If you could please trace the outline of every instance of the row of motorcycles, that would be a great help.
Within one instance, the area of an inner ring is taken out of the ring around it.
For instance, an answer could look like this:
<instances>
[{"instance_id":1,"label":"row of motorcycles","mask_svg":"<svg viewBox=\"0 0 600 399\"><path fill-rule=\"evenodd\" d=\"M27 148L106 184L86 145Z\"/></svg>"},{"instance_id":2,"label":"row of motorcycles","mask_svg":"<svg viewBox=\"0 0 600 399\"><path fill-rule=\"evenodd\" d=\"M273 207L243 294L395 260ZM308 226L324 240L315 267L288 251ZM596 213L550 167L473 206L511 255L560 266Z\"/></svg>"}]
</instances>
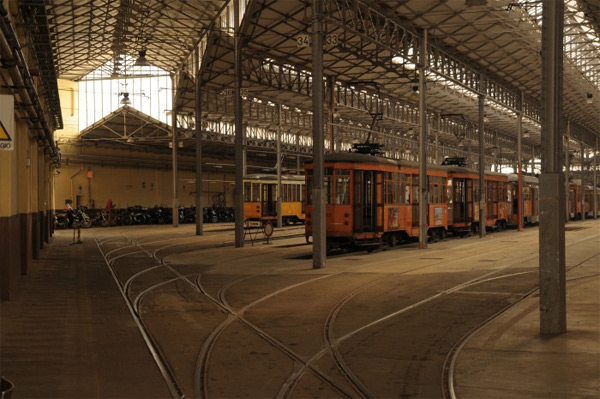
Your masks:
<instances>
[{"instance_id":1,"label":"row of motorcycles","mask_svg":"<svg viewBox=\"0 0 600 399\"><path fill-rule=\"evenodd\" d=\"M94 226L107 227L121 225L139 225L162 224L172 224L172 208L159 207L147 208L139 206L134 206L123 209L94 209L88 210L86 206L75 209L67 209L55 212L55 226L57 229L76 228L88 228ZM211 207L209 208L203 208L203 223L209 223L234 222L234 209L229 207ZM178 209L178 219L180 224L192 223L196 222L196 207Z\"/></svg>"}]
</instances>

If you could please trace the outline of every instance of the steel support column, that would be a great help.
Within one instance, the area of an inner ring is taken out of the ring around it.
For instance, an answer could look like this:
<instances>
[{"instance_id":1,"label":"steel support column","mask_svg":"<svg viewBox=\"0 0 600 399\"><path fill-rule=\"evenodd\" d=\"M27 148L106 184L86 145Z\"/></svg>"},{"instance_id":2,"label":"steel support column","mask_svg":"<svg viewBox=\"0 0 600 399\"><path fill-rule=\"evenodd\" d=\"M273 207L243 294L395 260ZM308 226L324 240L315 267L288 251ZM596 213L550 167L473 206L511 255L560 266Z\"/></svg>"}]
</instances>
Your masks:
<instances>
[{"instance_id":1,"label":"steel support column","mask_svg":"<svg viewBox=\"0 0 600 399\"><path fill-rule=\"evenodd\" d=\"M428 128L427 114L426 81L426 73L428 61L427 56L427 30L424 29L419 52L420 53L418 69L419 69L419 113L420 123L419 146L419 188L419 248L426 249L428 240L428 223L427 219L428 203L427 155L426 151Z\"/></svg>"},{"instance_id":2,"label":"steel support column","mask_svg":"<svg viewBox=\"0 0 600 399\"><path fill-rule=\"evenodd\" d=\"M437 113L435 118L436 122L436 127L434 131L435 148L434 152L435 162L437 164L441 164L439 156L439 134L441 117L439 113Z\"/></svg>"},{"instance_id":3,"label":"steel support column","mask_svg":"<svg viewBox=\"0 0 600 399\"><path fill-rule=\"evenodd\" d=\"M596 220L598 217L598 193L597 188L598 184L597 171L598 141L598 137L596 137L596 141L593 153L593 218Z\"/></svg>"},{"instance_id":4,"label":"steel support column","mask_svg":"<svg viewBox=\"0 0 600 399\"><path fill-rule=\"evenodd\" d=\"M325 268L326 256L326 235L325 212L325 197L323 181L324 173L324 140L323 117L324 94L323 75L323 44L322 21L322 0L312 0L312 85L313 137L313 181L312 194L313 258L313 268Z\"/></svg>"},{"instance_id":5,"label":"steel support column","mask_svg":"<svg viewBox=\"0 0 600 399\"><path fill-rule=\"evenodd\" d=\"M517 190L518 212L518 231L522 231L523 227L523 200L522 195L523 191L522 178L522 136L523 132L522 125L523 112L524 92L521 92L519 105L518 120L517 152L518 181Z\"/></svg>"},{"instance_id":6,"label":"steel support column","mask_svg":"<svg viewBox=\"0 0 600 399\"><path fill-rule=\"evenodd\" d=\"M560 334L566 332L566 304L564 211L565 207L564 173L562 173L562 104L564 0L543 0L542 19L542 152L542 172L540 179L539 273L540 285L540 333L545 334Z\"/></svg>"},{"instance_id":7,"label":"steel support column","mask_svg":"<svg viewBox=\"0 0 600 399\"><path fill-rule=\"evenodd\" d=\"M485 178L485 166L484 143L485 94L479 94L479 119L478 130L479 152L479 228L479 237L484 238L486 234L486 201ZM485 93L486 81L482 75L481 80L481 85L480 89L481 93Z\"/></svg>"},{"instance_id":8,"label":"steel support column","mask_svg":"<svg viewBox=\"0 0 600 399\"><path fill-rule=\"evenodd\" d=\"M176 97L176 81L175 74L172 74L172 85L173 89L172 108L171 116L172 118L172 172L173 188L172 186L173 193L172 216L172 223L173 227L179 227L178 210L179 206L178 191L178 150L177 127Z\"/></svg>"},{"instance_id":9,"label":"steel support column","mask_svg":"<svg viewBox=\"0 0 600 399\"><path fill-rule=\"evenodd\" d=\"M581 212L581 220L584 221L585 219L585 150L584 143L582 140L580 147L581 154L580 167L580 188L581 194L580 198Z\"/></svg>"},{"instance_id":10,"label":"steel support column","mask_svg":"<svg viewBox=\"0 0 600 399\"><path fill-rule=\"evenodd\" d=\"M276 153L277 187L277 227L283 227L282 210L282 188L281 177L282 167L281 163L282 158L281 149L281 113L282 105L279 103L277 106L277 122Z\"/></svg>"},{"instance_id":11,"label":"steel support column","mask_svg":"<svg viewBox=\"0 0 600 399\"><path fill-rule=\"evenodd\" d=\"M335 100L335 81L334 76L327 76L328 102L328 122L329 138L330 146L329 153L335 153L334 128L333 124L334 122Z\"/></svg>"},{"instance_id":12,"label":"steel support column","mask_svg":"<svg viewBox=\"0 0 600 399\"><path fill-rule=\"evenodd\" d=\"M240 14L238 1L234 1L234 70L235 78L234 91L235 137L235 186L234 193L235 227L235 247L239 248L244 246L244 225L243 180L243 147L244 140L243 113L241 93L242 77L242 64L241 60L242 54L242 40L239 27L239 18Z\"/></svg>"},{"instance_id":13,"label":"steel support column","mask_svg":"<svg viewBox=\"0 0 600 399\"><path fill-rule=\"evenodd\" d=\"M570 166L571 168L569 151L570 137L570 119L567 122L567 127L566 144L564 149L564 153L565 161L564 159L565 169L565 211L566 209L565 216L565 223L569 223L569 216L570 212L569 205L569 194L570 190L569 186L570 176Z\"/></svg>"},{"instance_id":14,"label":"steel support column","mask_svg":"<svg viewBox=\"0 0 600 399\"><path fill-rule=\"evenodd\" d=\"M201 124L202 120L201 93L202 84L199 72L197 72L196 77L195 108L195 121L196 145L195 149L196 153L196 191L195 195L196 217L196 235L203 235L203 216L202 189L203 185L202 172L202 128ZM197 48L195 57L196 67L196 71L200 70L200 58L199 51Z\"/></svg>"},{"instance_id":15,"label":"steel support column","mask_svg":"<svg viewBox=\"0 0 600 399\"><path fill-rule=\"evenodd\" d=\"M242 167L243 172L242 175L245 176L247 175L247 150L244 146L242 153L242 159L243 169Z\"/></svg>"}]
</instances>

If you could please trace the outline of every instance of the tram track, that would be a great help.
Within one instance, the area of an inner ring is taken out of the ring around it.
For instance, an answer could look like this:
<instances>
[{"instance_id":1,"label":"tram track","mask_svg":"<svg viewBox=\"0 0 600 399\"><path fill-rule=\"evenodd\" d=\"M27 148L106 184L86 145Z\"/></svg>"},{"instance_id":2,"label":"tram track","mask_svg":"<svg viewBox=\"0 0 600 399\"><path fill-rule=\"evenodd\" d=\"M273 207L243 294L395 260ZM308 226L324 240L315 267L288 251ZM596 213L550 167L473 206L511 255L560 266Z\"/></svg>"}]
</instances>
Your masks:
<instances>
[{"instance_id":1,"label":"tram track","mask_svg":"<svg viewBox=\"0 0 600 399\"><path fill-rule=\"evenodd\" d=\"M97 246L120 292L141 335L165 382L172 398L176 398L183 399L185 396L180 386L175 377L175 375L165 357L160 350L157 344L152 337L148 329L144 324L138 313L134 308L133 304L125 293L123 285L117 275L108 259L102 250L99 242L94 238Z\"/></svg>"},{"instance_id":2,"label":"tram track","mask_svg":"<svg viewBox=\"0 0 600 399\"><path fill-rule=\"evenodd\" d=\"M455 388L455 380L456 362L462 350L469 340L485 327L507 311L521 303L539 291L539 287L534 287L520 298L517 302L510 304L497 312L472 329L460 338L453 346L447 355L444 362L442 378L441 382L445 399L457 399ZM598 273L589 275L574 277L566 280L566 282L571 282L600 276ZM565 273L567 273L594 258L600 256L600 254L596 254L583 260L577 264L569 268Z\"/></svg>"},{"instance_id":3,"label":"tram track","mask_svg":"<svg viewBox=\"0 0 600 399\"><path fill-rule=\"evenodd\" d=\"M292 289L339 273L329 274L295 284L270 293L235 311L227 301L227 290L234 285L246 280L277 271L284 268L276 268L267 270L231 281L219 289L216 295L210 295L202 285L202 276L204 272L182 275L170 266L164 259L171 254L159 257L158 250L151 252L136 242L137 247L151 258L161 262L150 269L166 267L178 277L157 284L147 289L134 300L133 310L139 317L140 305L145 295L162 286L181 280L194 287L211 301L222 311L228 314L227 319L211 332L210 336L204 343L197 360L194 392L196 397L208 397L208 369L212 350L222 334L233 322L238 321L294 361L300 368L294 367L296 377L286 380L282 386L277 397L289 397L298 381L307 369L315 372L317 377L341 396L348 397L357 397L356 392L361 397L375 397L345 363L341 354L337 353L340 344L359 332L425 303L421 301L360 327L336 340L333 336L333 327L340 312L346 303L371 286L376 285L378 281L372 281L348 294L338 301L327 317L323 330L327 346L307 360L261 328L243 316L247 310L268 299ZM336 366L348 381L355 393L345 389L313 365L320 357L330 354ZM129 278L123 285L126 294L134 279L151 270L146 269ZM449 294L460 287L464 288L479 282L471 280L440 293ZM477 278L480 279L525 261L521 259L504 268L496 270ZM533 272L533 271L509 275L497 276L481 282ZM215 248L214 244L200 248L196 246L193 250ZM110 263L105 255L105 260L110 268L116 258L111 259ZM435 294L430 300L434 299L440 295ZM443 259L434 265L444 263ZM469 254L466 259L477 254ZM422 268L435 266L431 264ZM227 261L234 261L236 257ZM97 242L100 252L102 250Z\"/></svg>"},{"instance_id":4,"label":"tram track","mask_svg":"<svg viewBox=\"0 0 600 399\"><path fill-rule=\"evenodd\" d=\"M325 349L329 352L336 366L345 378L361 397L370 398L375 396L347 365L339 351L339 344L365 329L375 325L446 295L451 294L478 284L511 277L537 272L537 270L508 274L494 277L486 278L494 274L507 270L517 264L534 259L538 255L534 255L527 258L516 261L501 269L495 270L472 280L436 294L365 325L348 333L336 340L333 336L333 326L337 317L345 304L360 293L386 279L385 277L371 282L354 290L336 303L328 315L324 327L326 347L321 349L309 360L308 364L315 363L326 354ZM293 372L282 386L277 397L279 399L289 397L297 383L302 378L305 368ZM423 268L434 267L437 263L423 267ZM499 312L500 315L510 307ZM587 259L578 264L584 263ZM584 241L589 238L579 240Z\"/></svg>"},{"instance_id":5,"label":"tram track","mask_svg":"<svg viewBox=\"0 0 600 399\"><path fill-rule=\"evenodd\" d=\"M156 255L157 250L152 253L135 243L131 246L137 246L141 250L134 253L144 253L154 261L158 260L159 264L142 270L130 278L123 285L113 269L113 263L116 258L110 259L106 256L97 242L99 250L100 250L120 289L141 332L143 337L167 383L174 392L180 393L181 389L168 365L167 359L161 353L154 341L149 330L145 325L141 316L141 303L146 295L160 287L179 281L186 282L199 292L207 297L222 310L230 314L272 345L289 355L292 359L299 360L300 356L294 353L266 332L238 315L225 303L219 301L206 292L200 283L201 274L196 273L188 275L182 275L161 258ZM130 299L129 292L131 285L136 278L148 272L160 268L166 268L177 277L152 285L141 292L134 298ZM206 342L210 342L212 336L220 335L219 329L215 329ZM207 245L201 248L197 247L193 250L210 249L216 245ZM229 262L249 257L247 255L230 259ZM197 283L193 283L190 279L197 275ZM223 287L220 292L224 292L227 287ZM223 326L221 332L226 328L228 324ZM286 236L279 239L290 238L290 236ZM271 252L279 249L275 247ZM331 387L337 391L336 386ZM272 272L273 269L265 272Z\"/></svg>"}]
</instances>

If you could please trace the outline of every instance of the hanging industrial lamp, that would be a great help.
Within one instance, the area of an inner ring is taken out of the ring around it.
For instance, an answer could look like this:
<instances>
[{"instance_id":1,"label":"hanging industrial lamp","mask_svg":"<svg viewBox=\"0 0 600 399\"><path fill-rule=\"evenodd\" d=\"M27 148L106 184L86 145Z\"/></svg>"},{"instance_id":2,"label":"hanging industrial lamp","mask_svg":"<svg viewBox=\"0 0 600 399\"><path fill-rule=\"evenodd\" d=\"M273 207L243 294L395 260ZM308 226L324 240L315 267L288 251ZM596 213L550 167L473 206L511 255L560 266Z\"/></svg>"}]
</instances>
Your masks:
<instances>
[{"instance_id":1,"label":"hanging industrial lamp","mask_svg":"<svg viewBox=\"0 0 600 399\"><path fill-rule=\"evenodd\" d=\"M146 58L145 57L146 53L146 49L143 49L139 51L139 56L136 60L134 64L136 66L142 67L143 66L150 66L150 64Z\"/></svg>"},{"instance_id":2,"label":"hanging industrial lamp","mask_svg":"<svg viewBox=\"0 0 600 399\"><path fill-rule=\"evenodd\" d=\"M124 95L120 102L120 104L125 105L130 105L131 103L130 99L129 98L129 94L128 92L124 92L120 94Z\"/></svg>"}]
</instances>

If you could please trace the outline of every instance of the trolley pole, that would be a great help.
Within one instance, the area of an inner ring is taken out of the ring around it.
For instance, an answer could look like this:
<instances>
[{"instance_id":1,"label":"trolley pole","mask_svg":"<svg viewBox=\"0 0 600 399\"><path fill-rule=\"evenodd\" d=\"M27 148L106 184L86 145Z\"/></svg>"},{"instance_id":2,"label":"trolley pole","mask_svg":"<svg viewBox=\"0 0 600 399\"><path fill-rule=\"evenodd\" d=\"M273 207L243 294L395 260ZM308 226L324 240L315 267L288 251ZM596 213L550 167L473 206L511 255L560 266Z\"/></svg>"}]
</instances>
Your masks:
<instances>
[{"instance_id":1,"label":"trolley pole","mask_svg":"<svg viewBox=\"0 0 600 399\"><path fill-rule=\"evenodd\" d=\"M244 141L243 114L241 94L242 78L242 66L241 62L242 52L242 47L239 23L240 16L239 5L239 1L234 1L234 71L235 75L234 94L235 102L234 106L235 122L235 178L234 201L235 223L235 247L239 248L244 246L244 214L243 191L243 153Z\"/></svg>"},{"instance_id":2,"label":"trolley pole","mask_svg":"<svg viewBox=\"0 0 600 399\"><path fill-rule=\"evenodd\" d=\"M428 130L426 94L426 74L428 62L427 51L427 44L428 34L427 29L424 29L420 47L419 62L419 110L420 124L419 147L419 241L419 248L423 249L427 249L428 233L427 213L428 209L428 187L426 150Z\"/></svg>"},{"instance_id":3,"label":"trolley pole","mask_svg":"<svg viewBox=\"0 0 600 399\"><path fill-rule=\"evenodd\" d=\"M484 124L485 112L484 108L485 104L485 100L486 82L485 77L481 76L479 102L479 125L478 130L479 152L479 229L479 237L483 239L486 235L486 200L485 177L484 131Z\"/></svg>"},{"instance_id":4,"label":"trolley pole","mask_svg":"<svg viewBox=\"0 0 600 399\"><path fill-rule=\"evenodd\" d=\"M540 287L540 334L561 334L566 332L566 282L565 259L565 203L564 176L561 159L562 151L562 109L564 0L543 0L542 21L542 171L540 179L539 271Z\"/></svg>"},{"instance_id":5,"label":"trolley pole","mask_svg":"<svg viewBox=\"0 0 600 399\"><path fill-rule=\"evenodd\" d=\"M323 74L323 45L322 22L322 0L312 0L312 81L313 91L312 95L313 125L313 176L312 199L313 207L312 211L313 241L313 268L317 269L325 267L326 257L326 209L323 184L324 170L324 139L323 116L324 95Z\"/></svg>"},{"instance_id":6,"label":"trolley pole","mask_svg":"<svg viewBox=\"0 0 600 399\"><path fill-rule=\"evenodd\" d=\"M202 118L201 109L202 111L201 94L202 84L200 74L200 57L199 50L197 47L195 56L196 70L195 116L196 149L196 194L195 198L196 214L196 235L203 235L203 215L202 192L203 179L202 178L202 131L201 126Z\"/></svg>"},{"instance_id":7,"label":"trolley pole","mask_svg":"<svg viewBox=\"0 0 600 399\"><path fill-rule=\"evenodd\" d=\"M179 223L178 216L179 216L178 209L179 205L178 196L178 150L177 127L176 98L176 74L171 74L173 93L172 100L172 164L173 191L172 222L173 227L178 227Z\"/></svg>"},{"instance_id":8,"label":"trolley pole","mask_svg":"<svg viewBox=\"0 0 600 399\"><path fill-rule=\"evenodd\" d=\"M522 194L523 190L522 177L522 137L523 131L522 126L523 112L524 92L521 91L519 107L518 118L518 126L517 149L518 177L517 193L518 209L518 231L522 231L523 227L523 207Z\"/></svg>"}]
</instances>

